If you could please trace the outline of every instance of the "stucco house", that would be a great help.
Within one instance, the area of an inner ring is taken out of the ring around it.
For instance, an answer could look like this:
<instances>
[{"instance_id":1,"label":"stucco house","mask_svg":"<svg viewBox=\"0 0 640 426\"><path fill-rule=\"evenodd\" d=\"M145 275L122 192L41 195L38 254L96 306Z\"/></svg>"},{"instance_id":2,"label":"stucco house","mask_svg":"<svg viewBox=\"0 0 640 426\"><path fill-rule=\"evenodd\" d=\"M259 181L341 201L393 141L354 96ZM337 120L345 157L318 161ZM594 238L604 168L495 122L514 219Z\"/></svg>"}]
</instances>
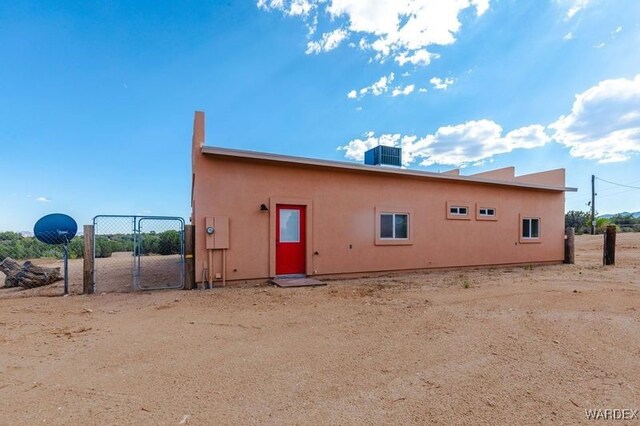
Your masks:
<instances>
[{"instance_id":1,"label":"stucco house","mask_svg":"<svg viewBox=\"0 0 640 426\"><path fill-rule=\"evenodd\" d=\"M565 187L565 171L560 169L515 177L512 167L466 176L460 175L458 170L441 173L297 157L205 146L204 112L195 113L192 146L192 223L195 227L195 281L263 279L283 275L321 276L435 268L562 262L564 257L564 215L565 193L576 189Z\"/></svg>"}]
</instances>

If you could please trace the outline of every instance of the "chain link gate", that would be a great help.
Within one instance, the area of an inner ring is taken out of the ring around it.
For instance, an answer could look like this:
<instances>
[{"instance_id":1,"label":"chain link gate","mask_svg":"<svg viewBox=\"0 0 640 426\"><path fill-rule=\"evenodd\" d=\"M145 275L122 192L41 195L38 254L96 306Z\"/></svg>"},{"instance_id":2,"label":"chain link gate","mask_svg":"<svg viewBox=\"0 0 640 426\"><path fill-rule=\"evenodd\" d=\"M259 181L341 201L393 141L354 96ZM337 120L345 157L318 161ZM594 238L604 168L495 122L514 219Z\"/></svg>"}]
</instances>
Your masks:
<instances>
[{"instance_id":1,"label":"chain link gate","mask_svg":"<svg viewBox=\"0 0 640 426\"><path fill-rule=\"evenodd\" d=\"M123 292L135 290L174 289L183 288L185 272L184 251L184 220L179 217L151 216L99 215L93 218L94 240L94 292Z\"/></svg>"}]
</instances>

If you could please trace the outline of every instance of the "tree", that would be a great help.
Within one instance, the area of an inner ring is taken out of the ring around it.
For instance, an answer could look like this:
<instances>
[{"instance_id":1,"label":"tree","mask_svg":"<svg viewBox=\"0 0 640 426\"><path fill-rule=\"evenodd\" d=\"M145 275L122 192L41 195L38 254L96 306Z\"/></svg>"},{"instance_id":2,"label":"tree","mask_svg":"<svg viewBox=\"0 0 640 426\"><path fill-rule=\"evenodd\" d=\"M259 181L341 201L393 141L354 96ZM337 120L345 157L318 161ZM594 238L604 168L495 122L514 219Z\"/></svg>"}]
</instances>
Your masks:
<instances>
[{"instance_id":1,"label":"tree","mask_svg":"<svg viewBox=\"0 0 640 426\"><path fill-rule=\"evenodd\" d=\"M620 213L613 215L610 219L612 223L614 223L618 225L627 225L631 226L636 224L640 224L640 218L638 218L634 217L631 213Z\"/></svg>"},{"instance_id":2,"label":"tree","mask_svg":"<svg viewBox=\"0 0 640 426\"><path fill-rule=\"evenodd\" d=\"M113 246L111 241L107 237L103 236L96 236L95 241L95 254L94 254L96 258L102 258L111 257L113 250Z\"/></svg>"},{"instance_id":3,"label":"tree","mask_svg":"<svg viewBox=\"0 0 640 426\"><path fill-rule=\"evenodd\" d=\"M84 245L84 241L83 237L76 236L69 242L68 247L69 258L74 259L83 257Z\"/></svg>"},{"instance_id":4,"label":"tree","mask_svg":"<svg viewBox=\"0 0 640 426\"><path fill-rule=\"evenodd\" d=\"M144 255L155 253L159 253L159 244L160 238L157 234L153 233L146 234L139 234L142 242L141 247L141 253Z\"/></svg>"},{"instance_id":5,"label":"tree","mask_svg":"<svg viewBox=\"0 0 640 426\"><path fill-rule=\"evenodd\" d=\"M175 230L169 230L161 233L159 235L158 253L162 255L178 254L181 250L181 241L179 232Z\"/></svg>"},{"instance_id":6,"label":"tree","mask_svg":"<svg viewBox=\"0 0 640 426\"><path fill-rule=\"evenodd\" d=\"M574 227L576 234L589 233L591 228L590 224L591 220L591 216L589 212L575 211L571 210L565 214L565 227Z\"/></svg>"},{"instance_id":7,"label":"tree","mask_svg":"<svg viewBox=\"0 0 640 426\"><path fill-rule=\"evenodd\" d=\"M611 219L607 218L597 218L596 221L596 233L599 234L605 233L607 226L611 225L615 225L616 227L616 231L618 232L620 231L620 227L612 222Z\"/></svg>"}]
</instances>

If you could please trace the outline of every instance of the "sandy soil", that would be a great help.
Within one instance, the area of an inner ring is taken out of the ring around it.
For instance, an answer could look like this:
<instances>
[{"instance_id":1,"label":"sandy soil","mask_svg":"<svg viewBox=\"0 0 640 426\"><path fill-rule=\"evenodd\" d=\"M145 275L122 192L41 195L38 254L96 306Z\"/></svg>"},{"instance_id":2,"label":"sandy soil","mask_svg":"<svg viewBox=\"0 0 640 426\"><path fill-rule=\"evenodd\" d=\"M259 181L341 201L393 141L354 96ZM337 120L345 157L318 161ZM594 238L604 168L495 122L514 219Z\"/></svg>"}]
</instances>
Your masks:
<instances>
[{"instance_id":1,"label":"sandy soil","mask_svg":"<svg viewBox=\"0 0 640 426\"><path fill-rule=\"evenodd\" d=\"M390 423L489 424L588 423L584 409L640 408L640 234L618 234L617 267L601 267L601 237L577 236L577 264L408 274L353 280L332 281L323 288L278 289L264 286L187 292L171 291L85 296L0 299L0 416L5 424L378 424Z\"/></svg>"}]
</instances>

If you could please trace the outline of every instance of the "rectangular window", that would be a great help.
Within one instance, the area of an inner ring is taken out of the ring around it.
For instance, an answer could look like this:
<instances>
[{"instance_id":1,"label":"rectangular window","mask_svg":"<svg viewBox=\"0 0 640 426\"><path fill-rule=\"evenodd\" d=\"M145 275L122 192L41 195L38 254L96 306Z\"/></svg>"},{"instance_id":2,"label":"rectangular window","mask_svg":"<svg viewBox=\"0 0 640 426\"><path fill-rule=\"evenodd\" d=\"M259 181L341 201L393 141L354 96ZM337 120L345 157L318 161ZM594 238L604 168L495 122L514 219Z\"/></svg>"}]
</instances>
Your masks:
<instances>
[{"instance_id":1,"label":"rectangular window","mask_svg":"<svg viewBox=\"0 0 640 426\"><path fill-rule=\"evenodd\" d=\"M479 215L481 216L488 217L492 217L496 215L496 212L494 208L484 208L484 207L479 209Z\"/></svg>"},{"instance_id":2,"label":"rectangular window","mask_svg":"<svg viewBox=\"0 0 640 426\"><path fill-rule=\"evenodd\" d=\"M380 213L380 239L407 239L409 231L408 214L402 213Z\"/></svg>"},{"instance_id":3,"label":"rectangular window","mask_svg":"<svg viewBox=\"0 0 640 426\"><path fill-rule=\"evenodd\" d=\"M298 209L284 209L280 209L280 242L300 242L300 214Z\"/></svg>"},{"instance_id":4,"label":"rectangular window","mask_svg":"<svg viewBox=\"0 0 640 426\"><path fill-rule=\"evenodd\" d=\"M522 238L527 239L538 239L540 236L540 218L523 218L522 221Z\"/></svg>"},{"instance_id":5,"label":"rectangular window","mask_svg":"<svg viewBox=\"0 0 640 426\"><path fill-rule=\"evenodd\" d=\"M467 207L457 206L454 206L450 207L450 214L453 215L467 215L468 209Z\"/></svg>"},{"instance_id":6,"label":"rectangular window","mask_svg":"<svg viewBox=\"0 0 640 426\"><path fill-rule=\"evenodd\" d=\"M394 232L393 228L394 216L393 214L380 214L380 238L393 238Z\"/></svg>"}]
</instances>

